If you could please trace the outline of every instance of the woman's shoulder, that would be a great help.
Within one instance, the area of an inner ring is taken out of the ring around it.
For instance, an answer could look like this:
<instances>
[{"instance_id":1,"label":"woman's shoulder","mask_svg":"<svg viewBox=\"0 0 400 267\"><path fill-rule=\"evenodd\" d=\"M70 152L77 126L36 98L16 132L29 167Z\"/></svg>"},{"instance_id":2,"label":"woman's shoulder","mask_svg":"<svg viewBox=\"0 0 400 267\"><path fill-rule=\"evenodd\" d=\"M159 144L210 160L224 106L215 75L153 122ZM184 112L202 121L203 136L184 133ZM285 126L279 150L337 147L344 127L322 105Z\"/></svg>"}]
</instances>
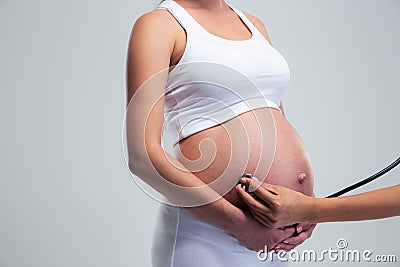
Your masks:
<instances>
[{"instance_id":1,"label":"woman's shoulder","mask_svg":"<svg viewBox=\"0 0 400 267\"><path fill-rule=\"evenodd\" d=\"M270 39L270 37L268 33L267 29L262 20L255 16L247 12L243 11L242 11L243 13L250 21L258 30L267 40L272 46L272 43Z\"/></svg>"},{"instance_id":2,"label":"woman's shoulder","mask_svg":"<svg viewBox=\"0 0 400 267\"><path fill-rule=\"evenodd\" d=\"M152 51L153 54L158 53L169 53L173 50L178 34L176 23L166 10L153 10L139 16L136 20L132 28L129 43L129 47L138 51L142 49L144 51Z\"/></svg>"},{"instance_id":3,"label":"woman's shoulder","mask_svg":"<svg viewBox=\"0 0 400 267\"><path fill-rule=\"evenodd\" d=\"M131 33L132 39L134 39L138 42L144 44L155 43L160 47L164 45L170 49L170 48L174 46L176 40L180 33L179 31L179 27L177 27L177 23L167 10L155 9L139 16L136 20L132 28Z\"/></svg>"},{"instance_id":4,"label":"woman's shoulder","mask_svg":"<svg viewBox=\"0 0 400 267\"><path fill-rule=\"evenodd\" d=\"M159 9L155 9L151 11L150 11L139 16L135 22L134 26L138 26L142 28L145 28L157 30L164 30L169 28L172 29L174 28L174 21L167 10Z\"/></svg>"}]
</instances>

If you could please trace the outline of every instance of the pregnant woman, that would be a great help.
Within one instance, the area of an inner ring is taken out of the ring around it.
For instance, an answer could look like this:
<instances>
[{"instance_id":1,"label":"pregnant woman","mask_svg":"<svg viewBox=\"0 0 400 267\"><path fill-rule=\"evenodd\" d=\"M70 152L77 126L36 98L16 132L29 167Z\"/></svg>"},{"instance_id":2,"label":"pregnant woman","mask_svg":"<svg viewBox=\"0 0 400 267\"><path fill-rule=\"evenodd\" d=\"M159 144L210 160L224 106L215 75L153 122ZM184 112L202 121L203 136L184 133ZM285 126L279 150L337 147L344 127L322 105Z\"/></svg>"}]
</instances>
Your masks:
<instances>
[{"instance_id":1,"label":"pregnant woman","mask_svg":"<svg viewBox=\"0 0 400 267\"><path fill-rule=\"evenodd\" d=\"M313 176L310 160L301 139L285 117L281 99L289 81L289 68L284 58L272 45L266 29L260 20L235 8L222 0L167 0L161 2L156 9L140 17L133 27L129 43L127 59L127 103L126 126L129 166L131 172L161 193L170 203L160 205L152 248L152 263L154 267L213 266L284 266L288 264L273 256L267 263L258 260L257 251L265 249L288 250L300 244L311 235L315 225L303 225L281 229L270 229L258 221L257 214L251 211L235 190L236 181L245 173L250 173L266 182L290 188L309 196L313 195ZM165 147L170 147L172 152L167 152Z\"/></svg>"}]
</instances>

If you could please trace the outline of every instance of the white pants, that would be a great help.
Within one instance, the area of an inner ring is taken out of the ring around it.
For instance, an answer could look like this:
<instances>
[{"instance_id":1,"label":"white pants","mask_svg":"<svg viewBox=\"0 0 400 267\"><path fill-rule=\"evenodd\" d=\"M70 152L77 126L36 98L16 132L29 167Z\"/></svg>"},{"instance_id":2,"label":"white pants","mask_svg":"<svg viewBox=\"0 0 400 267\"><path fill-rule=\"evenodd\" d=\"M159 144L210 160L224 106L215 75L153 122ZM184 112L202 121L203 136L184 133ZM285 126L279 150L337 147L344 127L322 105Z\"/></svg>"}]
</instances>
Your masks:
<instances>
[{"instance_id":1,"label":"white pants","mask_svg":"<svg viewBox=\"0 0 400 267\"><path fill-rule=\"evenodd\" d=\"M279 261L275 254L272 260L270 259L263 261L258 258L257 252L248 249L239 243L239 242L233 235L222 228L201 219L183 208L170 206L165 204L160 204L157 216L156 226L152 243L152 267L255 267L268 266L281 267L288 266L288 263Z\"/></svg>"}]
</instances>

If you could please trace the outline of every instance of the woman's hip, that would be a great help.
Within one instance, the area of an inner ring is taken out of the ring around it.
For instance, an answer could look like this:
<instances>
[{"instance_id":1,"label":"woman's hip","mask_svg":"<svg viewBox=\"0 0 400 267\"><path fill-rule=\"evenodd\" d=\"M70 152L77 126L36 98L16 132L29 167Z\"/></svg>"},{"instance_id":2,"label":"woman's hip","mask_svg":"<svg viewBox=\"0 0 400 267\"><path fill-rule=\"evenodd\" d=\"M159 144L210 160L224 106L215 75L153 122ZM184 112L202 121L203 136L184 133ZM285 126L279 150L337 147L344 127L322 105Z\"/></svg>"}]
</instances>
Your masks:
<instances>
[{"instance_id":1,"label":"woman's hip","mask_svg":"<svg viewBox=\"0 0 400 267\"><path fill-rule=\"evenodd\" d=\"M223 267L227 266L238 267L279 266L287 266L287 263L281 262L276 259L270 259L267 261L261 261L258 256L258 253L250 250L245 247L229 232L218 226L201 219L183 208L160 204L157 216L157 220L152 243L152 259L153 267Z\"/></svg>"}]
</instances>

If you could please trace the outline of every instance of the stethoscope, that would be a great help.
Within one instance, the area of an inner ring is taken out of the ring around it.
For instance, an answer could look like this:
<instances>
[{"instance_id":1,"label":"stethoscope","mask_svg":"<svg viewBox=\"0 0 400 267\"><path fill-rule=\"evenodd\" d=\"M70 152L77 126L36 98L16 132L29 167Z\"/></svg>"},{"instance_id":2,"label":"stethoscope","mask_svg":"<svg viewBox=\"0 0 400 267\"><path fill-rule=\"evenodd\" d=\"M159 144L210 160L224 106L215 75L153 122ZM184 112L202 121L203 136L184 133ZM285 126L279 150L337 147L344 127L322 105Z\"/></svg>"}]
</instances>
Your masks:
<instances>
[{"instance_id":1,"label":"stethoscope","mask_svg":"<svg viewBox=\"0 0 400 267\"><path fill-rule=\"evenodd\" d=\"M393 162L389 165L383 169L372 175L358 182L338 191L324 198L331 198L340 196L353 190L369 183L384 175L385 174L396 167L396 166L400 164L400 157ZM256 177L251 174L245 174L240 177L238 183L236 183L240 185L243 187L245 191L254 196L254 192L250 192L249 190L249 186L246 186L241 183L240 178L254 178Z\"/></svg>"},{"instance_id":2,"label":"stethoscope","mask_svg":"<svg viewBox=\"0 0 400 267\"><path fill-rule=\"evenodd\" d=\"M393 162L389 165L383 169L372 175L356 183L349 186L330 195L325 198L331 198L340 196L355 189L360 187L373 181L380 177L394 168L400 163L400 157Z\"/></svg>"}]
</instances>

